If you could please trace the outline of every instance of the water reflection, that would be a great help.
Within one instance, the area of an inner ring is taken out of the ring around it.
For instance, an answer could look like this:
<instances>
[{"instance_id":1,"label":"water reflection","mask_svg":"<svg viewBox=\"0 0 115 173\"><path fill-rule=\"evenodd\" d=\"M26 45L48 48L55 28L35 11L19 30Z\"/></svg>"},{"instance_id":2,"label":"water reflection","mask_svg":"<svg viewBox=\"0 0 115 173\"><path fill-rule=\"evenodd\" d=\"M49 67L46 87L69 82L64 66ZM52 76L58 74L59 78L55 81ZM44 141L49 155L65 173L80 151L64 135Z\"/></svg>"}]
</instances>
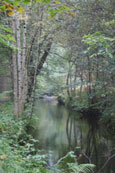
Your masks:
<instances>
[{"instance_id":1,"label":"water reflection","mask_svg":"<svg viewBox=\"0 0 115 173\"><path fill-rule=\"evenodd\" d=\"M99 125L99 121L94 118L94 116L87 117L85 120L83 118L82 120L78 119L77 115L75 116L76 113L72 112L70 112L68 117L67 120L66 127L66 131L68 142L68 149L70 150L74 150L76 154L78 157L78 162L81 163L94 163L96 166L96 173L114 173L115 171L115 167L113 163L115 160L113 156L114 156L115 150L115 145L113 140L108 140L108 139L103 137L101 131L103 130ZM77 116L77 120L76 118Z\"/></svg>"},{"instance_id":2,"label":"water reflection","mask_svg":"<svg viewBox=\"0 0 115 173\"><path fill-rule=\"evenodd\" d=\"M111 138L110 140L106 135L106 139L105 137L105 133L103 136L103 129L99 126L98 121L98 120L93 119L94 116L92 114L92 118L88 118L86 120L82 119L79 119L79 115L75 112L69 111L64 107L57 104L56 101L50 102L42 100L38 100L36 103L36 114L39 118L39 121L36 122L35 126L39 128L36 135L40 141L40 145L39 147L44 149L48 152L50 153L49 156L49 165L51 166L61 157L65 155L68 151L73 150L74 150L76 154L78 157L78 162L81 163L92 163L96 164L96 173L113 173L115 172L115 168L114 163L115 159L110 157L114 154L113 148L115 147L114 142Z\"/></svg>"},{"instance_id":3,"label":"water reflection","mask_svg":"<svg viewBox=\"0 0 115 173\"><path fill-rule=\"evenodd\" d=\"M75 116L71 116L69 115L67 119L66 126L66 131L68 142L68 148L70 152L75 146L76 148L76 145L77 147L79 136L81 140L82 138L82 131L79 130L77 122L75 119ZM82 139L81 142L82 144Z\"/></svg>"}]
</instances>

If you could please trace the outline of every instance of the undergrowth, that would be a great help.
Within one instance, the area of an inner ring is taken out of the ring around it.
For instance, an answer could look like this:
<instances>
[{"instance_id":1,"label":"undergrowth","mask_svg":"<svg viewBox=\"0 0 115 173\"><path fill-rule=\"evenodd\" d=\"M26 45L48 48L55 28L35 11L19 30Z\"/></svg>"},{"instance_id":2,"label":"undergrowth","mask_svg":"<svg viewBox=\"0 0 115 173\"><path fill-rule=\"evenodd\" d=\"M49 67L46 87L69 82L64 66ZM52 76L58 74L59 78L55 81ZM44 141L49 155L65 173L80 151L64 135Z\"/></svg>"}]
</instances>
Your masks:
<instances>
[{"instance_id":1,"label":"undergrowth","mask_svg":"<svg viewBox=\"0 0 115 173\"><path fill-rule=\"evenodd\" d=\"M11 101L3 103L0 107L0 158L0 173L55 173L53 172L60 173L91 173L93 168L94 168L94 165L90 164L84 164L78 165L76 158L76 156L71 152L69 153L58 161L53 167L49 167L48 164L48 155L47 153L43 153L39 148L40 147L35 147L36 145L39 146L39 141L34 139L31 135L26 132L29 121L26 116L22 117L17 120L15 120L15 118L13 114L13 105Z\"/></svg>"},{"instance_id":2,"label":"undergrowth","mask_svg":"<svg viewBox=\"0 0 115 173\"><path fill-rule=\"evenodd\" d=\"M47 169L47 154L42 153L40 150L35 148L35 145L38 141L34 139L33 138L32 136L26 133L25 129L26 123L27 125L27 120L22 117L16 121L12 111L12 108L13 106L11 102L5 102L0 108L0 155L0 173L40 173L51 172L51 171Z\"/></svg>"}]
</instances>

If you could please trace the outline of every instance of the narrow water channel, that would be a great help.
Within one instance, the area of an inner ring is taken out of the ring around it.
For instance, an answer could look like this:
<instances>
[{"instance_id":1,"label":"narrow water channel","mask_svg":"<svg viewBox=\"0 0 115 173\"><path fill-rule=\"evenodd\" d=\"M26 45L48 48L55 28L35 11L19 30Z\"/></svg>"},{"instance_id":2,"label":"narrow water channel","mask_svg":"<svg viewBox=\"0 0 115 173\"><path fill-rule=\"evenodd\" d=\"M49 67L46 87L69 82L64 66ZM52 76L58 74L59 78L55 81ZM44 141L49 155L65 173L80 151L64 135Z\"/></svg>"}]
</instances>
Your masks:
<instances>
[{"instance_id":1,"label":"narrow water channel","mask_svg":"<svg viewBox=\"0 0 115 173\"><path fill-rule=\"evenodd\" d=\"M109 159L115 150L115 142L111 136L110 137L104 128L102 131L102 127L98 124L93 117L87 120L82 119L78 118L80 117L78 113L71 111L70 111L63 106L59 106L55 100L53 101L48 101L40 99L35 102L37 103L36 104L35 113L39 120L37 121L36 121L35 125L38 130L37 129L35 137L36 136L40 142L40 148L45 150L49 155L49 166L53 166L59 158L63 157L68 151L75 151L75 152L78 157L79 163L88 163L91 159L92 163L96 164L97 171L103 167L103 165L104 167L101 172L99 173L115 173L115 159L113 158L108 161L109 162L106 161ZM106 162L108 163L105 166L104 165Z\"/></svg>"}]
</instances>

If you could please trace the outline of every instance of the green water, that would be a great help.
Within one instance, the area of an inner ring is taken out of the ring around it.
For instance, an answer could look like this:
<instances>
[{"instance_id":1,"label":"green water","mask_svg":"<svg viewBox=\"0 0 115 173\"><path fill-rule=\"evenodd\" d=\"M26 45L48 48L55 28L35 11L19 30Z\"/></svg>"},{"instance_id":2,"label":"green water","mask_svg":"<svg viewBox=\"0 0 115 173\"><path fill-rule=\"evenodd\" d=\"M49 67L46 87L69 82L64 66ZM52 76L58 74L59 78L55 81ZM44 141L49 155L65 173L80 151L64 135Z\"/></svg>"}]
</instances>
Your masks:
<instances>
[{"instance_id":1,"label":"green water","mask_svg":"<svg viewBox=\"0 0 115 173\"><path fill-rule=\"evenodd\" d=\"M105 163L111 156L115 150L115 144L113 139L114 135L113 136L108 135L108 133L105 128L101 127L101 125L99 125L99 121L95 120L94 116L92 114L90 119L79 119L80 115L76 112L70 111L63 106L59 106L55 100L53 101L40 100L42 99L36 101L35 112L36 116L40 119L36 121L35 126L37 130L35 135L38 140L40 141L39 145L40 149L44 149L48 154L49 152L49 165L52 166L56 163L57 160L63 156L69 151L74 150L78 158L78 162L81 163L87 163L90 161L95 164L96 164L97 173L98 173L98 170L102 168ZM110 159L104 168L100 173L115 173L115 157L112 159Z\"/></svg>"}]
</instances>

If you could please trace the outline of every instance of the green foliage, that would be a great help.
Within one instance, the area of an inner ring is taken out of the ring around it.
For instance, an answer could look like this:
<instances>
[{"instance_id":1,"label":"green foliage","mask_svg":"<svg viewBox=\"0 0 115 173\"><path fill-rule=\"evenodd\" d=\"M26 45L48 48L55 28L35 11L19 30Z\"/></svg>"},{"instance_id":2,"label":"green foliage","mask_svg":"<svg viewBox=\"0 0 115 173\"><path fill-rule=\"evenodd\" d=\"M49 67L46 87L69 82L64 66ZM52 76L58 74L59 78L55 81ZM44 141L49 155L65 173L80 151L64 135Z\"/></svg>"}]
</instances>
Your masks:
<instances>
[{"instance_id":1,"label":"green foliage","mask_svg":"<svg viewBox=\"0 0 115 173\"><path fill-rule=\"evenodd\" d=\"M15 47L12 45L12 42L16 42L16 40L14 38L11 34L12 33L12 30L10 28L3 25L0 25L0 42L1 44L5 45L11 48L14 48L15 49ZM4 32L7 32L7 33ZM7 34L7 33L9 33Z\"/></svg>"},{"instance_id":2,"label":"green foliage","mask_svg":"<svg viewBox=\"0 0 115 173\"><path fill-rule=\"evenodd\" d=\"M46 93L50 95L59 95L63 90L63 86L64 88L66 78L65 78L67 70L66 54L66 50L60 46L58 45L54 45L53 47L52 45L51 53L48 57L47 62L45 63L41 73L41 75L39 75L37 79L38 79L38 85L36 93L42 94ZM58 56L58 52L60 52L60 56ZM53 58L53 62L52 60Z\"/></svg>"},{"instance_id":3,"label":"green foliage","mask_svg":"<svg viewBox=\"0 0 115 173\"><path fill-rule=\"evenodd\" d=\"M67 155L60 159L55 166L64 173L91 173L95 166L96 165L90 164L80 164L80 166L77 162L76 157L74 154L74 152L71 152L67 153Z\"/></svg>"},{"instance_id":4,"label":"green foliage","mask_svg":"<svg viewBox=\"0 0 115 173\"><path fill-rule=\"evenodd\" d=\"M0 28L1 30L11 33L13 33L11 29L10 28L3 25L1 25Z\"/></svg>"},{"instance_id":5,"label":"green foliage","mask_svg":"<svg viewBox=\"0 0 115 173\"><path fill-rule=\"evenodd\" d=\"M0 108L1 108L0 121L0 171L4 173L9 173L16 172L20 173L24 172L25 173L52 173L55 171L66 173L74 173L76 169L79 173L84 173L85 170L88 173L90 173L90 170L94 168L94 165L90 164L82 164L78 165L74 152L70 152L65 156L58 161L56 165L50 169L47 164L48 155L43 153L37 148L36 149L35 145L38 144L38 140L32 139L34 138L30 135L26 133L26 127L28 123L27 119L23 118L23 117L16 121L13 116L12 111L12 106L13 106L11 102L5 102Z\"/></svg>"},{"instance_id":6,"label":"green foliage","mask_svg":"<svg viewBox=\"0 0 115 173\"><path fill-rule=\"evenodd\" d=\"M49 4L48 5L47 9L48 7L48 11L50 18L52 18L58 14L63 13L65 11L69 11L70 9L68 6L61 4L61 1L53 0L54 1L50 0L36 0L36 2L41 3ZM55 7L54 5L55 3Z\"/></svg>"},{"instance_id":7,"label":"green foliage","mask_svg":"<svg viewBox=\"0 0 115 173\"><path fill-rule=\"evenodd\" d=\"M107 26L111 25L115 25L115 20L113 20L111 21L103 23Z\"/></svg>"},{"instance_id":8,"label":"green foliage","mask_svg":"<svg viewBox=\"0 0 115 173\"><path fill-rule=\"evenodd\" d=\"M36 0L36 2L44 3L48 3L52 1L50 0Z\"/></svg>"},{"instance_id":9,"label":"green foliage","mask_svg":"<svg viewBox=\"0 0 115 173\"><path fill-rule=\"evenodd\" d=\"M107 37L103 35L98 32L97 32L93 34L84 35L84 36L82 41L86 43L88 46L87 50L84 52L87 53L91 54L90 57L100 56L104 55L105 57L106 53L110 58L113 58L113 56L111 52L111 48L110 50L111 45L113 45L115 41L115 38ZM91 52L94 51L94 53ZM95 51L96 49L96 53Z\"/></svg>"},{"instance_id":10,"label":"green foliage","mask_svg":"<svg viewBox=\"0 0 115 173\"><path fill-rule=\"evenodd\" d=\"M12 104L8 102L6 103L4 103L1 108L0 121L0 166L1 170L0 171L4 173L7 172L7 173L16 172L23 173L21 172L30 173L47 172L47 164L46 159L47 161L47 155L43 154L39 150L35 148L35 144L39 142L38 141L34 139L30 135L26 133L25 129L26 123L27 125L27 120L23 119L19 119L18 121L14 120L12 112Z\"/></svg>"},{"instance_id":11,"label":"green foliage","mask_svg":"<svg viewBox=\"0 0 115 173\"><path fill-rule=\"evenodd\" d=\"M11 95L12 94L12 90L10 91L5 91L1 93L0 94L0 99Z\"/></svg>"},{"instance_id":12,"label":"green foliage","mask_svg":"<svg viewBox=\"0 0 115 173\"><path fill-rule=\"evenodd\" d=\"M31 21L28 18L27 41L29 37L28 33L30 33L29 28L30 28L29 22L32 23L32 26L42 25L43 38L47 30L48 35L51 35L51 37L54 37L54 44L61 43L64 48L62 54L60 46L57 52L53 52L48 58L49 58L43 69L41 76L38 77L38 87L36 93L39 92L40 94L48 93L48 94L58 95L59 93L61 93L59 97L62 99L62 101L74 109L77 110L92 108L98 109L102 114L102 120L111 132L115 131L115 100L114 74L115 73L115 51L114 51L115 37L114 37L114 28L115 20L113 18L115 14L113 15L113 3L109 1L95 1L95 3L93 1L85 1L85 3L83 1L80 2L72 1L68 3L67 1L62 2L57 0L35 0L36 13L32 15ZM12 111L9 110L12 105L5 105L4 108L5 111L2 111L0 119L1 145L0 147L1 172L5 170L5 172L14 172L15 171L19 172L52 172L46 169L46 160L44 155L42 155L34 148L34 144L31 141L34 140L32 137L27 135L24 127L25 127L26 123L25 119L19 119L19 122L15 121L13 117ZM58 162L58 168L61 172L86 172L91 170L88 165L78 165L76 159L72 153L70 153L72 160L65 157ZM20 13L23 13L23 7L21 6L29 4L31 0L16 0L17 1L5 0L3 4L0 4L0 14L4 15L4 13L8 14L8 9L10 12L14 12L14 9ZM13 49L12 42L15 42L15 39L13 38L11 29L1 24L0 26L0 43ZM38 7L42 6L44 10L43 13L44 13L42 22L34 18L38 18ZM0 62L4 59L5 64L8 60L10 53L4 48L3 57L1 53ZM40 38L37 40L33 47L37 50L32 52L32 57L38 56L38 49L36 47L40 47L37 41L40 40ZM79 81L81 81L81 86L86 83L87 87L80 92L80 89L77 90L77 87L79 87ZM70 83L64 89L67 73L71 78L69 80ZM68 98L66 89L69 89L70 95ZM88 85L92 84L91 91L88 89ZM52 18L51 23L49 21L47 22L48 17ZM71 13L70 8L74 9L75 13ZM43 54L45 45L40 50ZM7 95L3 93L0 95L1 98ZM55 56L55 53L57 53L62 56ZM76 91L73 92L74 86ZM35 14L37 17L33 18ZM68 49L67 54L65 52ZM74 82L76 76L76 82ZM20 144L23 143L23 146ZM6 52L8 52L6 56ZM5 110L8 109L8 111Z\"/></svg>"},{"instance_id":13,"label":"green foliage","mask_svg":"<svg viewBox=\"0 0 115 173\"><path fill-rule=\"evenodd\" d=\"M48 11L50 15L51 18L55 16L57 14L63 13L65 11L69 11L71 9L69 7L65 6L60 6L57 8L52 8Z\"/></svg>"},{"instance_id":14,"label":"green foliage","mask_svg":"<svg viewBox=\"0 0 115 173\"><path fill-rule=\"evenodd\" d=\"M75 164L69 164L69 168L72 173L92 173L93 168L94 170L95 165L91 164L82 164L78 165L77 163Z\"/></svg>"}]
</instances>

